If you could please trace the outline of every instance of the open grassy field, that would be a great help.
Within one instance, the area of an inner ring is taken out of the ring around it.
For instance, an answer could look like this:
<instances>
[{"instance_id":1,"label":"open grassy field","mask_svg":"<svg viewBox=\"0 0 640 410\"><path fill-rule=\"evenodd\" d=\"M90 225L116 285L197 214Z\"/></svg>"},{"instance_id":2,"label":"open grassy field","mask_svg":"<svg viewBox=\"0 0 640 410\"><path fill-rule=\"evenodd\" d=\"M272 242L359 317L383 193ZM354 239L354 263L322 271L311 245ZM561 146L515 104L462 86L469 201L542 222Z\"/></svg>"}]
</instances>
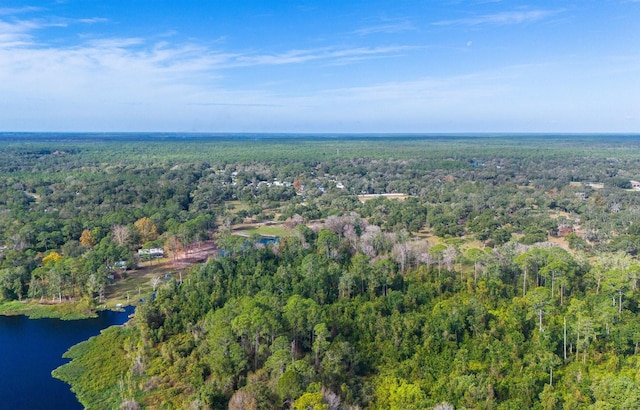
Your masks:
<instances>
[{"instance_id":1,"label":"open grassy field","mask_svg":"<svg viewBox=\"0 0 640 410\"><path fill-rule=\"evenodd\" d=\"M154 278L163 279L169 273L175 273L176 269L168 258L145 262L141 262L139 268L126 273L125 278L119 280L105 288L105 301L101 306L108 309L112 309L116 308L118 304L125 305L134 305L138 303L140 299L148 299L153 289L153 283Z\"/></svg>"},{"instance_id":2,"label":"open grassy field","mask_svg":"<svg viewBox=\"0 0 640 410\"><path fill-rule=\"evenodd\" d=\"M235 233L242 234L250 235L254 234L270 236L276 236L281 237L289 235L289 231L285 227L280 224L274 223L259 223L255 224L244 224L233 227L232 231Z\"/></svg>"},{"instance_id":3,"label":"open grassy field","mask_svg":"<svg viewBox=\"0 0 640 410\"><path fill-rule=\"evenodd\" d=\"M230 211L231 213L235 214L242 210L247 210L250 208L248 204L239 200L233 200L229 201L225 201L225 205L226 209Z\"/></svg>"},{"instance_id":4,"label":"open grassy field","mask_svg":"<svg viewBox=\"0 0 640 410\"><path fill-rule=\"evenodd\" d=\"M365 202L372 199L379 197L384 197L389 199L393 199L402 200L406 199L408 196L407 194L397 193L387 193L383 194L370 194L358 195L358 199L362 202Z\"/></svg>"}]
</instances>

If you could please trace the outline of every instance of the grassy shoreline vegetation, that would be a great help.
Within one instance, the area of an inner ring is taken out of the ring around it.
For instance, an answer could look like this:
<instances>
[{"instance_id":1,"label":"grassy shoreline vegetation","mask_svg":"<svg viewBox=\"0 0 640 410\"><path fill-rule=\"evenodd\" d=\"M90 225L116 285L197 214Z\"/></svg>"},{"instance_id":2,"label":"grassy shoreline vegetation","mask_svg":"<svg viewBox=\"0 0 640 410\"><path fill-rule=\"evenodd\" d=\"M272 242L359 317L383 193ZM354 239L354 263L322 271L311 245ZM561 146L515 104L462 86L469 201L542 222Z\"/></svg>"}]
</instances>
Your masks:
<instances>
[{"instance_id":1,"label":"grassy shoreline vegetation","mask_svg":"<svg viewBox=\"0 0 640 410\"><path fill-rule=\"evenodd\" d=\"M126 374L129 368L127 357L128 329L120 327L113 326L102 331L100 335L78 344L68 350L63 357L72 359L72 361L54 370L52 376L70 384L79 401L87 408L106 409L119 408L126 399L128 386L124 385L125 381L122 375Z\"/></svg>"},{"instance_id":2,"label":"grassy shoreline vegetation","mask_svg":"<svg viewBox=\"0 0 640 410\"><path fill-rule=\"evenodd\" d=\"M95 309L91 309L91 304L86 300L78 302L66 302L57 304L49 305L31 301L27 302L17 301L12 301L4 303L0 303L0 315L10 316L19 315L25 315L32 319L51 318L66 320L76 320L96 317Z\"/></svg>"},{"instance_id":3,"label":"grassy shoreline vegetation","mask_svg":"<svg viewBox=\"0 0 640 410\"><path fill-rule=\"evenodd\" d=\"M0 134L0 314L18 313L67 315L130 303L139 305L129 325L112 328L67 352L72 361L53 373L68 383L86 408L342 409L511 408L567 409L634 408L640 407L640 330L640 264L636 258L640 240L640 192L632 188L640 176L640 138L636 135L362 135L49 134ZM147 261L137 256L140 249L163 249L163 259Z\"/></svg>"}]
</instances>

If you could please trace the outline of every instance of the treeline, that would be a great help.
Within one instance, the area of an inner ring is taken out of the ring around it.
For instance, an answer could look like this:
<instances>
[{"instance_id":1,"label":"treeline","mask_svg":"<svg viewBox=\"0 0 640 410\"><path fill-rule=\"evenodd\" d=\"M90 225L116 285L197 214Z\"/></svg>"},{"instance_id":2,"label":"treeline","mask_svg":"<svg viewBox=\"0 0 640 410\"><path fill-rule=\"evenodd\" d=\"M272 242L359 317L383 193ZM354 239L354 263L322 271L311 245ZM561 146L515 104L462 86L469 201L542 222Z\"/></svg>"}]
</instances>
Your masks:
<instances>
[{"instance_id":1,"label":"treeline","mask_svg":"<svg viewBox=\"0 0 640 410\"><path fill-rule=\"evenodd\" d=\"M273 219L310 221L354 212L386 231L426 231L442 238L475 238L491 248L514 240L524 244L533 244L554 236L564 236L573 249L591 253L624 251L634 256L640 244L640 197L625 188L639 166L632 140L621 138L581 141L579 137L553 140L539 136L516 139L501 137L401 137L337 139L268 139L257 141L227 139L193 138L185 141L132 139L120 136L81 140L60 137L8 143L0 160L0 299L9 300L29 297L57 299L90 296L93 292L86 291L91 275L97 273L102 285L112 273L113 263L126 260L129 267L135 266L134 252L142 246L175 249L209 237L217 224L231 225L249 218L256 221ZM157 229L159 239L140 241L133 223L147 217ZM402 202L379 198L360 203L356 194L403 193L411 196ZM119 247L114 232L124 229L134 233L129 242ZM45 268L43 261L52 251L64 258ZM91 247L81 243L81 236L88 231L93 236ZM332 153L326 157L309 157L313 149ZM249 148L259 143L261 158ZM246 205L242 210L233 209L232 201ZM239 158L253 157L235 163L229 159L235 155ZM587 143L579 148L575 142Z\"/></svg>"},{"instance_id":2,"label":"treeline","mask_svg":"<svg viewBox=\"0 0 640 410\"><path fill-rule=\"evenodd\" d=\"M149 407L242 409L317 408L423 409L428 408L637 408L640 404L640 390L637 369L640 338L637 332L640 264L626 253L605 254L590 261L553 246L528 246L509 243L492 249L463 251L454 247L429 246L401 235L385 233L354 216L338 218L315 230L299 224L290 238L269 247L236 243L227 256L194 268L183 283L173 281L159 289L156 300L138 307L134 328L120 330L128 336L121 359L130 364L124 374L88 374L73 383L80 397L99 397L99 402L84 402L89 408L116 407L124 402ZM90 386L97 377L125 380L120 396L101 396ZM73 361L65 371L72 373Z\"/></svg>"}]
</instances>

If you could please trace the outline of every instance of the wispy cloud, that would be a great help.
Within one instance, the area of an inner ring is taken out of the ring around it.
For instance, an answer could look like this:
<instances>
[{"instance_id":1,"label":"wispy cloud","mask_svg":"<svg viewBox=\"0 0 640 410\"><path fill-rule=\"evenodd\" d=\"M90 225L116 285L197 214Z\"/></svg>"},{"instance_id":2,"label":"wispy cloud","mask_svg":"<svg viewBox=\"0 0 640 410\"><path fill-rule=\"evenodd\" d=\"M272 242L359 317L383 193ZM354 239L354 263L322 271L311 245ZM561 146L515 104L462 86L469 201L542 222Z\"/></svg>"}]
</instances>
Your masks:
<instances>
[{"instance_id":1,"label":"wispy cloud","mask_svg":"<svg viewBox=\"0 0 640 410\"><path fill-rule=\"evenodd\" d=\"M86 18L75 20L80 23L87 24L102 23L109 22L109 19L105 18L93 17L95 18Z\"/></svg>"},{"instance_id":2,"label":"wispy cloud","mask_svg":"<svg viewBox=\"0 0 640 410\"><path fill-rule=\"evenodd\" d=\"M336 48L326 48L299 50L292 50L282 53L276 54L254 55L243 55L237 56L234 60L237 65L272 65L297 64L320 60L325 60L333 62L343 62L350 59L397 54L416 49L416 47L410 46L388 46L386 47L366 47L346 48L342 49Z\"/></svg>"},{"instance_id":3,"label":"wispy cloud","mask_svg":"<svg viewBox=\"0 0 640 410\"><path fill-rule=\"evenodd\" d=\"M419 47L401 45L343 47L335 46L282 50L271 53L245 51L227 51L223 50L224 37L212 42L178 42L177 36L133 37L96 37L92 35L80 35L64 43L40 36L39 31L53 25L74 25L102 23L105 19L64 20L44 17L32 20L0 19L0 80L5 98L0 101L0 118L10 119L15 127L24 127L29 121L25 113L37 113L40 127L60 129L70 117L78 127L86 129L128 127L110 122L109 117L133 123L158 124L163 129L182 129L185 123L200 124L195 118L207 118L201 123L218 129L226 123L242 124L250 109L254 120L277 127L282 126L276 119L286 115L305 117L319 104L323 107L332 107L334 101L348 101L349 97L337 91L318 94L315 90L304 96L263 83L251 84L241 88L230 86L227 80L236 68L266 67L304 64L344 65L375 58L392 58L411 52ZM410 84L396 90L412 93ZM358 95L366 95L366 90L359 90Z\"/></svg>"},{"instance_id":4,"label":"wispy cloud","mask_svg":"<svg viewBox=\"0 0 640 410\"><path fill-rule=\"evenodd\" d=\"M141 38L136 38L132 37L130 38L110 38L92 39L87 41L85 45L93 48L100 49L125 49L130 47L144 44L144 40Z\"/></svg>"},{"instance_id":5,"label":"wispy cloud","mask_svg":"<svg viewBox=\"0 0 640 410\"><path fill-rule=\"evenodd\" d=\"M400 19L386 19L376 24L372 24L358 29L353 32L354 34L362 36L381 33L396 33L416 30L415 26L408 20Z\"/></svg>"},{"instance_id":6,"label":"wispy cloud","mask_svg":"<svg viewBox=\"0 0 640 410\"><path fill-rule=\"evenodd\" d=\"M166 37L154 40L137 37L104 38L76 37L76 42L64 45L40 42L36 32L55 23L43 21L4 21L0 20L0 81L6 94L11 96L12 104L4 109L16 109L22 105L44 104L53 98L60 107L73 107L76 102L89 101L91 105L138 106L153 104L177 104L202 109L208 107L252 107L256 109L283 106L273 95L255 88L250 92L225 88L224 78L233 68L287 65L298 65L320 61L326 64L348 64L371 58L385 58L406 53L416 48L403 46L369 47L331 47L289 50L273 54L226 52L215 49L209 44L168 42ZM76 20L68 24L99 23L104 19L91 19L87 21Z\"/></svg>"},{"instance_id":7,"label":"wispy cloud","mask_svg":"<svg viewBox=\"0 0 640 410\"><path fill-rule=\"evenodd\" d=\"M4 8L0 7L0 16L13 15L41 11L42 9L38 7L32 7L10 8Z\"/></svg>"},{"instance_id":8,"label":"wispy cloud","mask_svg":"<svg viewBox=\"0 0 640 410\"><path fill-rule=\"evenodd\" d=\"M120 58L132 58L139 62L146 59L147 63L156 64L164 69L177 66L192 67L191 71L206 70L220 70L238 67L299 64L315 61L325 61L329 63L345 64L371 58L389 57L410 51L416 48L407 46L361 47L329 47L306 49L295 49L269 54L242 52L226 53L209 48L224 42L225 36L208 42L207 46L193 43L179 44L140 38L122 38L118 37L96 38L79 36L79 43L65 46L50 47L37 41L35 35L38 30L54 27L66 27L79 24L92 24L108 22L108 19L98 17L81 19L71 19L50 17L27 20L0 20L0 49L19 48L29 49L30 54L39 54L56 55L62 60L72 53L75 61L83 55L95 63L106 62L106 57L116 55ZM394 28L387 24L386 30L399 30L408 28L410 23L394 22ZM363 30L371 33L386 29L379 26ZM5 64L10 65L12 58L9 57Z\"/></svg>"},{"instance_id":9,"label":"wispy cloud","mask_svg":"<svg viewBox=\"0 0 640 410\"><path fill-rule=\"evenodd\" d=\"M53 27L68 27L77 24L88 24L107 23L109 19L97 17L74 19L55 16L38 16L30 18L17 17L21 14L39 12L44 10L38 7L22 7L20 8L0 8L0 47L11 47L24 46L33 40L36 31Z\"/></svg>"},{"instance_id":10,"label":"wispy cloud","mask_svg":"<svg viewBox=\"0 0 640 410\"><path fill-rule=\"evenodd\" d=\"M542 20L559 13L557 10L547 10L540 9L536 10L507 11L498 13L481 15L473 17L458 19L437 21L431 24L439 26L464 25L470 26L485 25L511 25L531 23Z\"/></svg>"},{"instance_id":11,"label":"wispy cloud","mask_svg":"<svg viewBox=\"0 0 640 410\"><path fill-rule=\"evenodd\" d=\"M51 17L46 18L24 19L10 19L0 20L0 48L28 46L38 46L34 40L34 34L39 30L55 27L62 28L68 27L75 24L93 24L107 22L109 19L99 18L75 19ZM6 15L9 15L8 9L0 9L0 17L2 17L2 10L7 11ZM40 10L33 8L29 8L29 10ZM10 14L16 14L15 12Z\"/></svg>"},{"instance_id":12,"label":"wispy cloud","mask_svg":"<svg viewBox=\"0 0 640 410\"><path fill-rule=\"evenodd\" d=\"M34 21L23 21L21 20L10 22L0 20L0 49L4 48L26 46L30 44L32 40L31 32L32 32L43 27L43 25Z\"/></svg>"},{"instance_id":13,"label":"wispy cloud","mask_svg":"<svg viewBox=\"0 0 640 410\"><path fill-rule=\"evenodd\" d=\"M505 86L501 80L505 79L508 74L491 72L456 76L426 78L418 80L382 83L361 87L351 87L328 90L322 94L342 100L356 100L362 102L368 101L374 104L384 101L404 101L408 103L423 104L428 102L440 104L447 103L452 103L462 97L468 98L473 95L478 96L494 96L501 93Z\"/></svg>"},{"instance_id":14,"label":"wispy cloud","mask_svg":"<svg viewBox=\"0 0 640 410\"><path fill-rule=\"evenodd\" d=\"M187 104L193 106L212 106L233 107L282 107L282 105L280 104L253 103L230 103L208 102L203 102L199 103L193 103Z\"/></svg>"}]
</instances>

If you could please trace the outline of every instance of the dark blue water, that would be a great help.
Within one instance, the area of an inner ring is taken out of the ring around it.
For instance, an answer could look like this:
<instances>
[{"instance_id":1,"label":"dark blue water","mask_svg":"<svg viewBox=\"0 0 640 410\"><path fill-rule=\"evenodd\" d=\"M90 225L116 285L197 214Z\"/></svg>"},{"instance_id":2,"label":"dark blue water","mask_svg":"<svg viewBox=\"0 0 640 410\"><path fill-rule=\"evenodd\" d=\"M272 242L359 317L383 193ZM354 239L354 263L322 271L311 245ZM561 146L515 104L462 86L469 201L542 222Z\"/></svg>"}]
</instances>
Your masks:
<instances>
[{"instance_id":1,"label":"dark blue water","mask_svg":"<svg viewBox=\"0 0 640 410\"><path fill-rule=\"evenodd\" d=\"M124 312L101 311L98 318L73 321L65 321L53 319L41 319L31 320L24 316L0 316L0 409L54 410L59 409L64 410L83 409L74 394L70 390L70 386L52 377L50 371L69 361L61 356L72 346L97 334L106 327L126 323L129 314L133 313L133 308Z\"/></svg>"}]
</instances>

